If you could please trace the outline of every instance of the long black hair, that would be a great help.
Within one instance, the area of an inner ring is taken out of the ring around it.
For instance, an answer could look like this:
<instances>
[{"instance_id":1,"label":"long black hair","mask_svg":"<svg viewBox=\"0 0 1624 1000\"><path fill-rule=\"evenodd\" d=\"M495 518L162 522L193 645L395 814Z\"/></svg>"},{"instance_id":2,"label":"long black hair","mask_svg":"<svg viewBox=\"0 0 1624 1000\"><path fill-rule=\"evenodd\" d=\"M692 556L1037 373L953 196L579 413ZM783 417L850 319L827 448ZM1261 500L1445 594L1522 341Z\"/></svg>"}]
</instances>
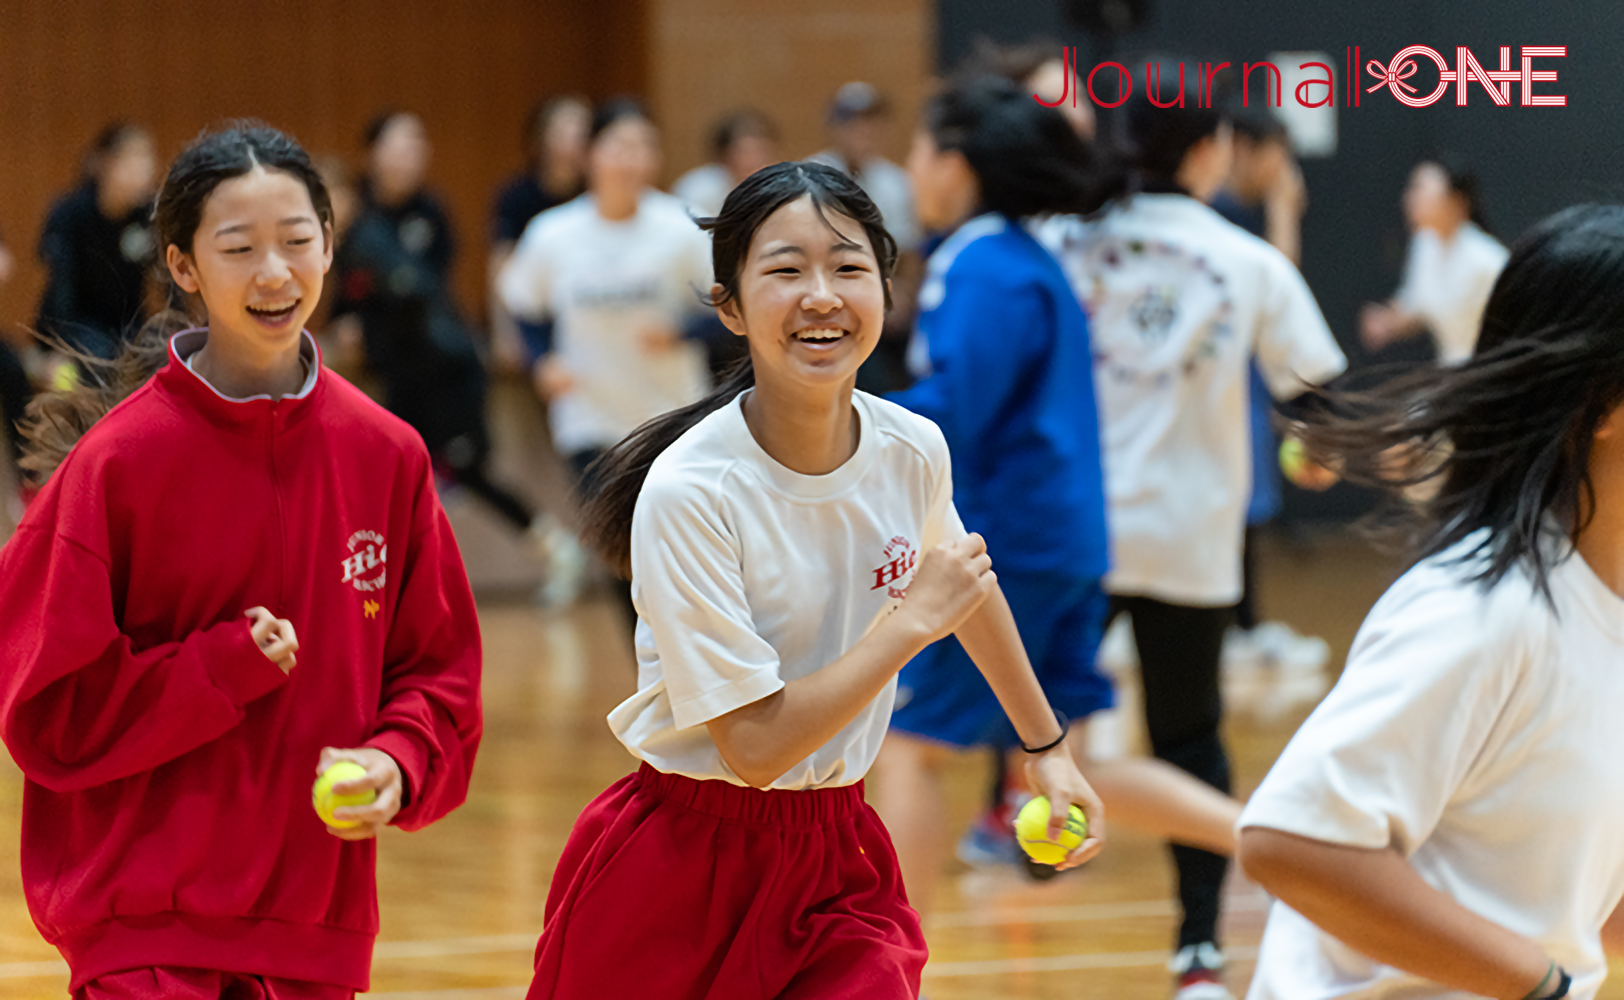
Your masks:
<instances>
[{"instance_id":1,"label":"long black hair","mask_svg":"<svg viewBox=\"0 0 1624 1000\"><path fill-rule=\"evenodd\" d=\"M896 241L885 228L879 209L852 179L837 169L815 162L782 162L757 171L730 192L717 216L695 220L712 237L713 275L721 290L716 295L704 294L708 305L719 306L738 297L740 276L756 233L771 215L787 204L807 196L826 225L829 212L848 217L862 226L875 252L879 276L886 285L885 307L892 305L888 284L898 253ZM717 388L704 399L646 422L609 450L585 471L581 525L583 540L624 575L630 577L630 532L635 504L652 463L674 441L708 415L729 404L755 384L751 359L746 355L723 375Z\"/></svg>"},{"instance_id":2,"label":"long black hair","mask_svg":"<svg viewBox=\"0 0 1624 1000\"><path fill-rule=\"evenodd\" d=\"M168 338L193 323L194 304L174 285L164 264L157 267L166 288L169 307L146 322L110 360L75 351L60 343L54 346L73 357L89 378L70 391L39 395L30 405L23 434L27 442L21 467L43 482L60 464L77 441L116 404L150 379L167 361ZM222 182L245 175L258 166L286 173L304 183L322 228L329 232L334 216L327 187L307 154L292 137L258 121L237 121L198 135L172 163L153 207L153 223L162 262L164 248L173 245L190 256L208 198Z\"/></svg>"},{"instance_id":3,"label":"long black hair","mask_svg":"<svg viewBox=\"0 0 1624 1000\"><path fill-rule=\"evenodd\" d=\"M1171 57L1152 57L1127 61L1129 69L1144 67L1145 74L1124 103L1115 108L1099 107L1098 139L1108 172L1107 195L1114 197L1139 191L1168 192L1182 191L1176 177L1188 152L1201 141L1216 134L1232 118L1222 92L1217 100L1203 94L1200 72L1187 72L1191 64Z\"/></svg>"},{"instance_id":4,"label":"long black hair","mask_svg":"<svg viewBox=\"0 0 1624 1000\"><path fill-rule=\"evenodd\" d=\"M1524 565L1548 600L1552 542L1575 537L1596 513L1589 462L1596 429L1624 399L1624 205L1583 205L1564 210L1538 223L1517 241L1487 303L1476 352L1465 364L1417 373L1368 391L1322 393L1305 418L1304 441L1315 458L1341 461L1345 478L1396 492L1425 483L1438 486L1432 499L1398 507L1409 515L1396 526L1420 557L1435 555L1477 536L1461 560L1482 560L1469 578L1491 586L1516 565Z\"/></svg>"},{"instance_id":5,"label":"long black hair","mask_svg":"<svg viewBox=\"0 0 1624 1000\"><path fill-rule=\"evenodd\" d=\"M1085 214L1096 209L1102 201L1102 186L1091 150L1058 110L1041 105L1003 76L984 75L960 79L930 99L923 113L923 125L939 150L960 152L976 176L980 191L980 208L1018 219L1045 213Z\"/></svg>"}]
</instances>

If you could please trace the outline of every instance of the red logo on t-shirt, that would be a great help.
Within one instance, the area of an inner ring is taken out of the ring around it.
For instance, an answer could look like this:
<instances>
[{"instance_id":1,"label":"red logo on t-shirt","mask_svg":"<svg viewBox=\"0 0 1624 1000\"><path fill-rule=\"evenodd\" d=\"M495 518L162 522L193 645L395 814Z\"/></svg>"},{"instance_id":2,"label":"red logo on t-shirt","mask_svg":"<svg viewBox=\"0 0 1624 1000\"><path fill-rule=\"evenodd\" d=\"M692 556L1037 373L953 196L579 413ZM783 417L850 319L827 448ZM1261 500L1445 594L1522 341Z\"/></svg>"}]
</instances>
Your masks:
<instances>
[{"instance_id":1,"label":"red logo on t-shirt","mask_svg":"<svg viewBox=\"0 0 1624 1000\"><path fill-rule=\"evenodd\" d=\"M884 554L887 562L873 571L875 581L870 590L887 587L889 596L895 598L903 598L906 587L899 588L891 585L911 573L917 564L918 555L911 542L904 537L896 536L885 545Z\"/></svg>"},{"instance_id":2,"label":"red logo on t-shirt","mask_svg":"<svg viewBox=\"0 0 1624 1000\"><path fill-rule=\"evenodd\" d=\"M382 535L374 531L362 530L352 534L345 545L349 553L342 561L343 574L341 582L350 583L357 591L372 592L384 589L386 577L387 546Z\"/></svg>"}]
</instances>

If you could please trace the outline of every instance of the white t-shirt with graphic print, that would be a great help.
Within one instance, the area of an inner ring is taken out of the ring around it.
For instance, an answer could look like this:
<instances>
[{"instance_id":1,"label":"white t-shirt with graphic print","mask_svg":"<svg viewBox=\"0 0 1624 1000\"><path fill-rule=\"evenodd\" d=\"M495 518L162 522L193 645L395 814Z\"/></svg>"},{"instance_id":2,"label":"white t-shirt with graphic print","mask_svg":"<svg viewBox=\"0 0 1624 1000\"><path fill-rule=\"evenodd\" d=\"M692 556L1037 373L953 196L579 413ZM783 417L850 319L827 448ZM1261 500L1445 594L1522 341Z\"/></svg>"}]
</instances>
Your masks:
<instances>
[{"instance_id":1,"label":"white t-shirt with graphic print","mask_svg":"<svg viewBox=\"0 0 1624 1000\"><path fill-rule=\"evenodd\" d=\"M642 195L635 215L622 221L605 220L588 194L539 215L529 223L498 280L501 299L514 316L531 321L554 319L553 352L576 384L548 405L555 446L564 454L611 446L648 419L699 400L709 388L709 370L702 345L684 340L665 349L650 349L641 338L650 326L679 330L702 309L701 295L710 292L711 243L675 197L653 190Z\"/></svg>"},{"instance_id":2,"label":"white t-shirt with graphic print","mask_svg":"<svg viewBox=\"0 0 1624 1000\"><path fill-rule=\"evenodd\" d=\"M1449 565L1457 551L1423 561L1404 575L1378 602L1362 625L1340 680L1291 740L1245 808L1237 827L1263 827L1348 847L1398 850L1428 884L1472 911L1535 941L1573 976L1572 998L1592 998L1608 971L1598 931L1624 894L1624 731L1624 603L1577 554L1559 562L1549 573L1554 612L1520 566L1487 591L1462 579L1476 567ZM1278 901L1269 915L1249 1000L1467 1000L1468 996L1368 959Z\"/></svg>"},{"instance_id":3,"label":"white t-shirt with graphic print","mask_svg":"<svg viewBox=\"0 0 1624 1000\"><path fill-rule=\"evenodd\" d=\"M1248 367L1254 356L1274 398L1288 399L1343 372L1345 360L1306 284L1292 263L1268 243L1242 230L1193 198L1175 194L1136 194L1092 222L1060 216L1037 227L1037 236L1059 259L1090 318L1113 560L1105 585L1111 593L1149 597L1186 606L1227 606L1239 601L1242 590L1241 544L1252 483Z\"/></svg>"},{"instance_id":4,"label":"white t-shirt with graphic print","mask_svg":"<svg viewBox=\"0 0 1624 1000\"><path fill-rule=\"evenodd\" d=\"M951 471L947 444L935 424L884 400L853 392L860 438L854 455L832 474L801 475L774 461L755 440L743 417L743 396L705 418L656 458L635 507L631 543L633 597L639 617L634 640L639 664L638 692L607 716L611 729L632 753L664 772L745 784L724 762L704 723L775 693L791 680L809 675L838 659L899 605L921 552L966 534L951 501ZM896 694L895 677L837 736L774 781L772 788L801 789L851 785L863 777L875 759L887 729Z\"/></svg>"}]
</instances>

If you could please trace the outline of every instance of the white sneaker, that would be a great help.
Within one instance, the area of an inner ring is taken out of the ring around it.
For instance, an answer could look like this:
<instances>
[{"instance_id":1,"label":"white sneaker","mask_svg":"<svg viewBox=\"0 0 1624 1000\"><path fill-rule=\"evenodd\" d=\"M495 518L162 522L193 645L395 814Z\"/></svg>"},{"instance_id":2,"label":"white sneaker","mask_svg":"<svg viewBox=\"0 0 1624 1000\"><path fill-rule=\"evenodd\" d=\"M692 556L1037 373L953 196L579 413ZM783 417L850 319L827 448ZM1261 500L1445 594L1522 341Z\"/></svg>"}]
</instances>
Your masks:
<instances>
[{"instance_id":1,"label":"white sneaker","mask_svg":"<svg viewBox=\"0 0 1624 1000\"><path fill-rule=\"evenodd\" d=\"M1262 664L1276 669L1283 675L1317 674L1323 671L1329 662L1331 654L1330 645L1323 638L1299 635L1289 624L1281 622L1264 622L1256 626L1250 633L1251 643L1257 657Z\"/></svg>"},{"instance_id":2,"label":"white sneaker","mask_svg":"<svg viewBox=\"0 0 1624 1000\"><path fill-rule=\"evenodd\" d=\"M1221 656L1221 668L1223 672L1228 673L1247 670L1258 665L1260 652L1254 631L1243 629L1238 626L1229 626L1224 637Z\"/></svg>"},{"instance_id":3,"label":"white sneaker","mask_svg":"<svg viewBox=\"0 0 1624 1000\"><path fill-rule=\"evenodd\" d=\"M1096 662L1101 671L1109 676L1117 676L1138 669L1139 662L1129 614L1119 614L1103 636L1097 654Z\"/></svg>"},{"instance_id":4,"label":"white sneaker","mask_svg":"<svg viewBox=\"0 0 1624 1000\"><path fill-rule=\"evenodd\" d=\"M585 585L590 558L575 536L550 515L543 514L536 517L528 531L531 543L545 568L545 580L538 592L538 599L547 607L562 607L574 603Z\"/></svg>"},{"instance_id":5,"label":"white sneaker","mask_svg":"<svg viewBox=\"0 0 1624 1000\"><path fill-rule=\"evenodd\" d=\"M1220 974L1226 962L1222 953L1211 941L1182 948L1169 963L1168 969L1176 975L1174 1000L1235 1000L1223 982Z\"/></svg>"}]
</instances>

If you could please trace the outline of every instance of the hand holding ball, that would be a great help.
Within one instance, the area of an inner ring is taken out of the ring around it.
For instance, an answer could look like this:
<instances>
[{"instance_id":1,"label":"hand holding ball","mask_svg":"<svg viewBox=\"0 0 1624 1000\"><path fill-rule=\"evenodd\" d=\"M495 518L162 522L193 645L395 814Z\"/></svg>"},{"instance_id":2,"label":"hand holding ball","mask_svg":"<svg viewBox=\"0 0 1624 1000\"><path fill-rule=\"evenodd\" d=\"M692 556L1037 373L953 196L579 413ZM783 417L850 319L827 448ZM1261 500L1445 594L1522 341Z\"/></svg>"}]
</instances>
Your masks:
<instances>
[{"instance_id":1,"label":"hand holding ball","mask_svg":"<svg viewBox=\"0 0 1624 1000\"><path fill-rule=\"evenodd\" d=\"M334 809L340 807L372 804L376 799L378 793L373 789L347 794L334 794L333 787L337 784L352 782L367 777L367 771L362 765L347 761L340 761L330 767L317 778L312 791L314 809L324 823L331 827L340 829L356 827L362 824L357 820L339 820L334 817Z\"/></svg>"},{"instance_id":2,"label":"hand holding ball","mask_svg":"<svg viewBox=\"0 0 1624 1000\"><path fill-rule=\"evenodd\" d=\"M1042 864L1057 865L1063 862L1070 853L1082 844L1087 834L1087 821L1082 811L1075 805L1069 806L1066 822L1058 842L1048 839L1048 825L1051 815L1051 806L1047 797L1039 796L1026 803L1017 816L1015 827L1017 840L1023 850L1034 860Z\"/></svg>"}]
</instances>

